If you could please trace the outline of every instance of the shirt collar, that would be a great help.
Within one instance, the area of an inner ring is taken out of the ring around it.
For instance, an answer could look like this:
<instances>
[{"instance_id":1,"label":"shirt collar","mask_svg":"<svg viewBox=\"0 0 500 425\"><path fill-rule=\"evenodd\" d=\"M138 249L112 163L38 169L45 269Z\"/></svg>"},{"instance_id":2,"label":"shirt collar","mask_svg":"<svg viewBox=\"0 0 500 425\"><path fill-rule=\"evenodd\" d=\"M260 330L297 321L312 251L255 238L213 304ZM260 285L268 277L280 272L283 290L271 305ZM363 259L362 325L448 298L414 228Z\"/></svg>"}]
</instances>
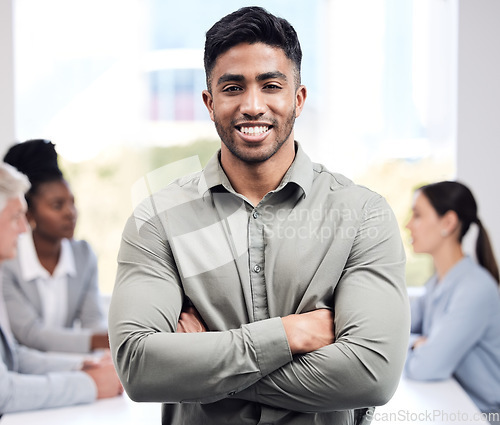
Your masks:
<instances>
[{"instance_id":1,"label":"shirt collar","mask_svg":"<svg viewBox=\"0 0 500 425\"><path fill-rule=\"evenodd\" d=\"M276 191L278 191L284 187L289 183L294 183L301 188L305 198L310 191L314 179L313 170L313 165L310 159L305 153L299 143L295 141L296 154L292 164L285 174L281 182ZM234 191L220 163L220 149L208 162L203 171L198 185L198 189L201 196L204 196L207 191L218 186L224 186L227 190Z\"/></svg>"},{"instance_id":2,"label":"shirt collar","mask_svg":"<svg viewBox=\"0 0 500 425\"><path fill-rule=\"evenodd\" d=\"M21 271L24 281L30 281L39 278L48 278L50 275L46 269L40 264L34 244L31 232L27 232L19 236L18 243L18 253ZM53 275L56 276L68 275L72 276L76 276L76 267L73 253L68 239L63 239L61 242L61 254L57 265Z\"/></svg>"}]
</instances>

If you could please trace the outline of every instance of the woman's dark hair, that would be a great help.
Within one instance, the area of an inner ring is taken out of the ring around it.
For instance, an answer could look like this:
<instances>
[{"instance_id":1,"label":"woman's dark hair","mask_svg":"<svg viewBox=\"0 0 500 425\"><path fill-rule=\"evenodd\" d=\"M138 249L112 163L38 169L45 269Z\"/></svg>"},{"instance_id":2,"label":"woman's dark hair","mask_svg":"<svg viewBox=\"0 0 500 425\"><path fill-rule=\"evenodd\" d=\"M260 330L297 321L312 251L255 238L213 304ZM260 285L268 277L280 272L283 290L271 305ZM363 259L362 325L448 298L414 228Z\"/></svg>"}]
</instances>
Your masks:
<instances>
[{"instance_id":1,"label":"woman's dark hair","mask_svg":"<svg viewBox=\"0 0 500 425\"><path fill-rule=\"evenodd\" d=\"M4 162L8 163L16 168L27 176L31 184L31 188L26 194L26 199L29 207L32 206L32 198L38 191L41 184L49 182L63 180L63 174L59 168L54 144L48 140L40 139L35 139L14 145L9 149L4 157Z\"/></svg>"},{"instance_id":2,"label":"woman's dark hair","mask_svg":"<svg viewBox=\"0 0 500 425\"><path fill-rule=\"evenodd\" d=\"M204 56L204 63L208 90L211 91L211 75L217 59L222 54L226 52L231 48L241 43L255 44L259 42L282 49L288 59L294 63L296 85L300 85L300 74L302 55L300 44L295 30L285 19L274 16L262 8L253 6L242 8L224 17L217 22L207 31L206 36Z\"/></svg>"},{"instance_id":3,"label":"woman's dark hair","mask_svg":"<svg viewBox=\"0 0 500 425\"><path fill-rule=\"evenodd\" d=\"M479 263L489 271L498 283L500 281L498 267L488 235L477 214L477 204L472 193L464 184L454 181L443 181L423 186L418 190L425 195L439 216L442 216L449 211L455 211L461 224L459 239L460 243L472 224L473 223L478 224L479 232L476 244L476 255Z\"/></svg>"}]
</instances>

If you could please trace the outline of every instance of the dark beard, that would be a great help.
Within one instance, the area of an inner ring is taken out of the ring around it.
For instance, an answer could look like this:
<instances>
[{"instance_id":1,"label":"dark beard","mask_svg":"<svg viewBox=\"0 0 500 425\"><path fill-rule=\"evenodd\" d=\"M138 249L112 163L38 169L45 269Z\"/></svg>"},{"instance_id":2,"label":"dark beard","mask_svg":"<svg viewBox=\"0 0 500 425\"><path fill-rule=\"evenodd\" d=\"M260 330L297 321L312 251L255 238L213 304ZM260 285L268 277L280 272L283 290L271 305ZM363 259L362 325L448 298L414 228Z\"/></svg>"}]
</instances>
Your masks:
<instances>
[{"instance_id":1,"label":"dark beard","mask_svg":"<svg viewBox=\"0 0 500 425\"><path fill-rule=\"evenodd\" d=\"M263 154L258 156L248 155L235 144L231 134L236 122L232 121L229 129L223 127L218 120L214 109L214 120L215 126L221 140L230 152L236 157L242 161L251 164L255 164L264 162L273 156L282 146L288 139L293 130L296 112L295 106L281 127L278 129L276 120L271 121L273 128L276 133L285 132L284 136L281 139L279 134L277 134L275 141ZM240 120L237 124L241 124Z\"/></svg>"}]
</instances>

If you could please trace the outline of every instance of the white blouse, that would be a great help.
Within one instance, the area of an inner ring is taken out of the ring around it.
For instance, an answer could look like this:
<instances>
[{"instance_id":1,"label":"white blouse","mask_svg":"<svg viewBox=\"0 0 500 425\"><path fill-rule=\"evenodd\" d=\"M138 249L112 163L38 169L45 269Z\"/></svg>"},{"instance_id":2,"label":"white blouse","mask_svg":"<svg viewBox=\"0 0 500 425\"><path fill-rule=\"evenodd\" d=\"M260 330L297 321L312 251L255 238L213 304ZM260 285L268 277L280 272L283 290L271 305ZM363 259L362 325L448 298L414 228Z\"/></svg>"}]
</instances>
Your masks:
<instances>
[{"instance_id":1,"label":"white blouse","mask_svg":"<svg viewBox=\"0 0 500 425\"><path fill-rule=\"evenodd\" d=\"M18 243L18 253L19 261L23 277L27 282L32 280L36 283L41 301L42 309L42 315L44 323L47 327L65 327L67 318L68 298L67 290L68 282L68 276L76 276L76 271L75 262L69 241L63 238L61 245L61 254L57 265L52 275L42 266L38 258L34 244L31 232L20 235Z\"/></svg>"}]
</instances>

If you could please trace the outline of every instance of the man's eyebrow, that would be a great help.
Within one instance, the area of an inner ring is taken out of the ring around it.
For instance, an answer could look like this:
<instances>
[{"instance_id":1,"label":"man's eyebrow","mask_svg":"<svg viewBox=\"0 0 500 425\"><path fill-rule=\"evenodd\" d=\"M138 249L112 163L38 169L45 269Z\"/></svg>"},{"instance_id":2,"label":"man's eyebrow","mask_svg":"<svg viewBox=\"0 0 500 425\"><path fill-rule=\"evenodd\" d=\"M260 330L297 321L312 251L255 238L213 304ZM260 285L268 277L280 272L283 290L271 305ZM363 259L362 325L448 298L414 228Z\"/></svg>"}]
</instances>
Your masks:
<instances>
[{"instance_id":1,"label":"man's eyebrow","mask_svg":"<svg viewBox=\"0 0 500 425\"><path fill-rule=\"evenodd\" d=\"M287 81L287 76L281 72L279 71L270 71L272 72L268 72L258 75L256 79L258 81L264 81L270 79L280 79L286 81Z\"/></svg>"},{"instance_id":2,"label":"man's eyebrow","mask_svg":"<svg viewBox=\"0 0 500 425\"><path fill-rule=\"evenodd\" d=\"M287 76L279 71L272 71L261 74L259 74L256 78L257 81L263 81L271 79L279 79L287 81ZM224 74L218 79L217 84L218 85L231 81L240 82L245 80L244 76L240 74L232 74L228 73Z\"/></svg>"},{"instance_id":3,"label":"man's eyebrow","mask_svg":"<svg viewBox=\"0 0 500 425\"><path fill-rule=\"evenodd\" d=\"M231 81L236 81L240 82L244 80L244 76L240 74L231 74L227 73L229 74L224 74L218 79L217 84L218 85Z\"/></svg>"}]
</instances>

